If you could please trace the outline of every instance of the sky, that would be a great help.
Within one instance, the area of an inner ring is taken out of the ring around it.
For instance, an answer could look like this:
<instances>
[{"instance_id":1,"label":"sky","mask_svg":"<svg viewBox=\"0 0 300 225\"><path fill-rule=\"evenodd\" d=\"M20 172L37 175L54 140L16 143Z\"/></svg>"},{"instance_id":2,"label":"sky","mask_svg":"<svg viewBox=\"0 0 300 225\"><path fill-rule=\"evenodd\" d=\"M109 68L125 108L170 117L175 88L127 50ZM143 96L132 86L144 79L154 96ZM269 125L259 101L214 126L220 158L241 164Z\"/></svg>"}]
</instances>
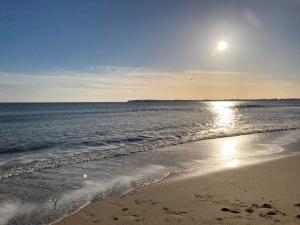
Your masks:
<instances>
[{"instance_id":1,"label":"sky","mask_svg":"<svg viewBox=\"0 0 300 225\"><path fill-rule=\"evenodd\" d=\"M254 0L250 1L218 0L203 1L199 0L118 0L28 0L24 1L8 0L0 0L0 102L59 102L126 101L132 99L214 99L237 98L300 98L300 0ZM220 41L225 41L228 46L226 50L218 51L217 46Z\"/></svg>"}]
</instances>

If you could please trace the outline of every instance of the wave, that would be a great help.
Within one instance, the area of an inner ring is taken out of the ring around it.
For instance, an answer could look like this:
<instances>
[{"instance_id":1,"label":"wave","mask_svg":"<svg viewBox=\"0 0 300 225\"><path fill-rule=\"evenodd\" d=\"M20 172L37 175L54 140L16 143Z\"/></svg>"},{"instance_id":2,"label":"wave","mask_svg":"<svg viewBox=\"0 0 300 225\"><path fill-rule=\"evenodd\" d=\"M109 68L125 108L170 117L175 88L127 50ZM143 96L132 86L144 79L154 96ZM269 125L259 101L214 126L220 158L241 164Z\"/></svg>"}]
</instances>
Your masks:
<instances>
[{"instance_id":1,"label":"wave","mask_svg":"<svg viewBox=\"0 0 300 225\"><path fill-rule=\"evenodd\" d=\"M59 143L55 142L57 143L50 142L47 142L43 143L38 143L30 145L17 147L7 147L4 149L0 149L0 155L5 154L23 153L26 152L36 152L42 150L46 150L54 147L58 145Z\"/></svg>"},{"instance_id":2,"label":"wave","mask_svg":"<svg viewBox=\"0 0 300 225\"><path fill-rule=\"evenodd\" d=\"M220 133L201 135L196 133L185 136L178 136L180 135L164 138L157 138L148 142L139 143L139 142L151 139L152 137L141 135L134 138L127 138L121 141L124 143L129 143L128 145L112 146L114 147L109 146L110 143L96 142L84 143L88 147L89 145L96 148L101 148L97 150L78 152L74 149L70 152L61 152L58 156L46 159L31 160L30 162L20 165L4 166L5 170L2 172L0 166L0 179L12 177L35 172L45 169L50 169L75 164L101 160L114 157L119 157L140 152L149 151L164 147L204 140L219 138L253 134L274 132L294 130L300 129L300 127L286 127L284 128L272 128L264 129L246 130L237 132L225 133ZM107 145L108 147L104 151L102 147ZM116 142L120 143L120 139ZM116 143L115 141L111 143Z\"/></svg>"}]
</instances>

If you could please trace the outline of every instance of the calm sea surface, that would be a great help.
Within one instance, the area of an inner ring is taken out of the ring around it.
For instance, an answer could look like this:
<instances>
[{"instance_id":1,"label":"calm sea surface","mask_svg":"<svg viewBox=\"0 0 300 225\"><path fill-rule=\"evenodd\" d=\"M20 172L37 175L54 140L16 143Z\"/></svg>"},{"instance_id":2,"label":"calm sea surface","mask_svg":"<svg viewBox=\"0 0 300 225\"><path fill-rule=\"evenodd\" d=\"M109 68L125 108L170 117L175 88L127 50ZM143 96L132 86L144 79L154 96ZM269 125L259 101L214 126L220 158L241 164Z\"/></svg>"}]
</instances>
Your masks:
<instances>
[{"instance_id":1,"label":"calm sea surface","mask_svg":"<svg viewBox=\"0 0 300 225\"><path fill-rule=\"evenodd\" d=\"M136 186L150 183L163 178L169 174L200 168L212 167L217 165L236 164L239 158L256 157L275 154L284 151L280 146L293 142L299 137L300 121L300 101L289 101L191 102L186 101L166 102L95 103L72 103L0 104L0 224L47 224L76 209L94 199L125 192ZM221 155L215 145L221 137L236 136L246 134L255 134L270 133L269 144L261 144L250 150L232 151L237 144L235 138L229 138L222 142L224 149L232 149ZM200 141L195 150L186 150L180 144L193 142Z\"/></svg>"}]
</instances>

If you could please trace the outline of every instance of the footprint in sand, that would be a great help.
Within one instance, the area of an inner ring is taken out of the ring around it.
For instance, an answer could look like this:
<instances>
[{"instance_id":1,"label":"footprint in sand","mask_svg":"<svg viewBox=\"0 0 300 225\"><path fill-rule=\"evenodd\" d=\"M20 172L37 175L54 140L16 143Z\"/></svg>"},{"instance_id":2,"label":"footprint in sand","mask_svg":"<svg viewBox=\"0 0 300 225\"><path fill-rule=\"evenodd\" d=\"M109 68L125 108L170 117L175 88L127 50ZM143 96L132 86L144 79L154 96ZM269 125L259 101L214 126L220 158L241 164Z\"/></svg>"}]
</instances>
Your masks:
<instances>
[{"instance_id":1,"label":"footprint in sand","mask_svg":"<svg viewBox=\"0 0 300 225\"><path fill-rule=\"evenodd\" d=\"M271 215L276 215L278 213L271 211L269 212L267 212L266 215L273 216Z\"/></svg>"},{"instance_id":2,"label":"footprint in sand","mask_svg":"<svg viewBox=\"0 0 300 225\"><path fill-rule=\"evenodd\" d=\"M259 205L254 203L253 205L252 203L252 207L255 208L259 208Z\"/></svg>"},{"instance_id":3,"label":"footprint in sand","mask_svg":"<svg viewBox=\"0 0 300 225\"><path fill-rule=\"evenodd\" d=\"M144 218L143 218L136 214L131 214L133 215L126 215L122 216L122 222L124 219L128 221L129 218L129 221L139 222L144 221Z\"/></svg>"},{"instance_id":4,"label":"footprint in sand","mask_svg":"<svg viewBox=\"0 0 300 225\"><path fill-rule=\"evenodd\" d=\"M265 203L260 207L263 208L272 208L272 205Z\"/></svg>"},{"instance_id":5,"label":"footprint in sand","mask_svg":"<svg viewBox=\"0 0 300 225\"><path fill-rule=\"evenodd\" d=\"M144 221L144 218L142 218L138 215L134 214L135 215L128 216L135 222L139 222Z\"/></svg>"},{"instance_id":6,"label":"footprint in sand","mask_svg":"<svg viewBox=\"0 0 300 225\"><path fill-rule=\"evenodd\" d=\"M186 211L178 211L170 210L169 208L165 207L163 207L163 210L168 214L177 215L181 215L189 213Z\"/></svg>"},{"instance_id":7,"label":"footprint in sand","mask_svg":"<svg viewBox=\"0 0 300 225\"><path fill-rule=\"evenodd\" d=\"M153 205L157 204L159 202L151 199L147 201L149 202Z\"/></svg>"},{"instance_id":8,"label":"footprint in sand","mask_svg":"<svg viewBox=\"0 0 300 225\"><path fill-rule=\"evenodd\" d=\"M219 200L217 201L216 199L215 201L211 201L216 204L223 205L229 204L229 201L225 200Z\"/></svg>"},{"instance_id":9,"label":"footprint in sand","mask_svg":"<svg viewBox=\"0 0 300 225\"><path fill-rule=\"evenodd\" d=\"M141 204L143 203L139 200L134 200L135 204Z\"/></svg>"},{"instance_id":10,"label":"footprint in sand","mask_svg":"<svg viewBox=\"0 0 300 225\"><path fill-rule=\"evenodd\" d=\"M197 197L198 201L207 201L215 197L215 196L210 194L206 195L204 195L196 194L195 197L196 199Z\"/></svg>"},{"instance_id":11,"label":"footprint in sand","mask_svg":"<svg viewBox=\"0 0 300 225\"><path fill-rule=\"evenodd\" d=\"M250 213L250 214L254 212L255 210L251 208L248 208L244 210L249 213Z\"/></svg>"}]
</instances>

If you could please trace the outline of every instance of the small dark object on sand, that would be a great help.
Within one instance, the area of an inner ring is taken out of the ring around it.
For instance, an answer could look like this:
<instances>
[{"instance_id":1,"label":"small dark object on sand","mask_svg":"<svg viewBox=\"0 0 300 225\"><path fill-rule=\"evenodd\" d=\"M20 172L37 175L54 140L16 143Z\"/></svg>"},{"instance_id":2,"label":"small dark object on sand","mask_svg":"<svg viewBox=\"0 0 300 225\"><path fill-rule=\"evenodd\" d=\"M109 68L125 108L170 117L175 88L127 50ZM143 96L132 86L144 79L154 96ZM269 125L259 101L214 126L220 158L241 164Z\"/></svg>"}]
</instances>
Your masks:
<instances>
[{"instance_id":1,"label":"small dark object on sand","mask_svg":"<svg viewBox=\"0 0 300 225\"><path fill-rule=\"evenodd\" d=\"M168 211L169 209L170 208L164 207L163 206L163 210Z\"/></svg>"},{"instance_id":2,"label":"small dark object on sand","mask_svg":"<svg viewBox=\"0 0 300 225\"><path fill-rule=\"evenodd\" d=\"M225 207L221 209L221 211L226 212L236 213L240 213L240 211L226 208Z\"/></svg>"},{"instance_id":3,"label":"small dark object on sand","mask_svg":"<svg viewBox=\"0 0 300 225\"><path fill-rule=\"evenodd\" d=\"M251 208L248 208L244 210L249 213L253 213L254 211L255 210Z\"/></svg>"},{"instance_id":4,"label":"small dark object on sand","mask_svg":"<svg viewBox=\"0 0 300 225\"><path fill-rule=\"evenodd\" d=\"M260 207L265 208L271 208L273 207L269 204L265 203Z\"/></svg>"},{"instance_id":5,"label":"small dark object on sand","mask_svg":"<svg viewBox=\"0 0 300 225\"><path fill-rule=\"evenodd\" d=\"M294 204L295 207L300 207L300 203L296 203L298 204Z\"/></svg>"},{"instance_id":6,"label":"small dark object on sand","mask_svg":"<svg viewBox=\"0 0 300 225\"><path fill-rule=\"evenodd\" d=\"M217 221L222 221L224 219L220 218L216 218Z\"/></svg>"},{"instance_id":7,"label":"small dark object on sand","mask_svg":"<svg viewBox=\"0 0 300 225\"><path fill-rule=\"evenodd\" d=\"M227 208L223 208L220 210L226 212L230 210Z\"/></svg>"},{"instance_id":8,"label":"small dark object on sand","mask_svg":"<svg viewBox=\"0 0 300 225\"><path fill-rule=\"evenodd\" d=\"M129 209L127 208L122 208L122 211L127 211Z\"/></svg>"},{"instance_id":9,"label":"small dark object on sand","mask_svg":"<svg viewBox=\"0 0 300 225\"><path fill-rule=\"evenodd\" d=\"M295 218L300 219L300 214L299 214L295 216L297 217Z\"/></svg>"},{"instance_id":10,"label":"small dark object on sand","mask_svg":"<svg viewBox=\"0 0 300 225\"><path fill-rule=\"evenodd\" d=\"M118 220L118 217L114 217L113 220Z\"/></svg>"},{"instance_id":11,"label":"small dark object on sand","mask_svg":"<svg viewBox=\"0 0 300 225\"><path fill-rule=\"evenodd\" d=\"M266 214L271 216L272 215L276 215L277 213L271 211Z\"/></svg>"}]
</instances>

